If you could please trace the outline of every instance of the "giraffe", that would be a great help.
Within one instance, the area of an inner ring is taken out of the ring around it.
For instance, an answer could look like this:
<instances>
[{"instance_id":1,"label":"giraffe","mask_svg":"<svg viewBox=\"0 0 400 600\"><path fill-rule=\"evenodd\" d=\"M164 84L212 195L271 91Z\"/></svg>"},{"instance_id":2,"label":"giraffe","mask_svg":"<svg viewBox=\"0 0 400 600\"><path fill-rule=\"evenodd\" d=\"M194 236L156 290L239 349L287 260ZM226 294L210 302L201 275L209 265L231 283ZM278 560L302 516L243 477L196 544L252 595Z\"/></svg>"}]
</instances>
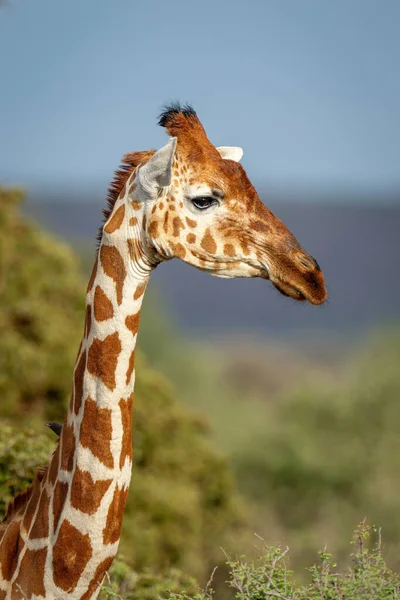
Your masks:
<instances>
[{"instance_id":1,"label":"giraffe","mask_svg":"<svg viewBox=\"0 0 400 600\"><path fill-rule=\"evenodd\" d=\"M142 301L151 272L161 263L176 257L197 268L219 277L260 277L270 281L282 294L299 301L307 300L314 305L322 304L327 296L323 274L316 260L305 252L287 227L262 203L239 162L243 151L236 147L216 147L209 141L194 109L174 104L167 107L158 120L171 138L162 149L127 154L110 187L104 225L101 229L95 263L87 288L85 327L74 370L71 400L56 449L47 466L38 470L32 485L10 503L0 530L0 600L49 599L89 600L97 597L103 579L117 552L132 466L132 409L135 372L135 349Z\"/></svg>"}]
</instances>

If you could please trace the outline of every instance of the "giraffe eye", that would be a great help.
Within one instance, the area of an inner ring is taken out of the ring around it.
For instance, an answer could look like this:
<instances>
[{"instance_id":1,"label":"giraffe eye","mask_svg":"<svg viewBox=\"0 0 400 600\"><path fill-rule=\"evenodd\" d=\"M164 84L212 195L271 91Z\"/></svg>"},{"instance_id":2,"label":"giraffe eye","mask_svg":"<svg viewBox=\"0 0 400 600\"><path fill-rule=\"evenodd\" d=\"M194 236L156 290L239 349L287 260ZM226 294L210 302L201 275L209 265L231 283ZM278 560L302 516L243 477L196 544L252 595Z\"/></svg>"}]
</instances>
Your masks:
<instances>
[{"instance_id":1,"label":"giraffe eye","mask_svg":"<svg viewBox=\"0 0 400 600\"><path fill-rule=\"evenodd\" d=\"M196 197L191 199L192 204L198 209L200 210L204 210L208 208L217 203L215 199L213 197L209 196L207 196L202 197Z\"/></svg>"}]
</instances>

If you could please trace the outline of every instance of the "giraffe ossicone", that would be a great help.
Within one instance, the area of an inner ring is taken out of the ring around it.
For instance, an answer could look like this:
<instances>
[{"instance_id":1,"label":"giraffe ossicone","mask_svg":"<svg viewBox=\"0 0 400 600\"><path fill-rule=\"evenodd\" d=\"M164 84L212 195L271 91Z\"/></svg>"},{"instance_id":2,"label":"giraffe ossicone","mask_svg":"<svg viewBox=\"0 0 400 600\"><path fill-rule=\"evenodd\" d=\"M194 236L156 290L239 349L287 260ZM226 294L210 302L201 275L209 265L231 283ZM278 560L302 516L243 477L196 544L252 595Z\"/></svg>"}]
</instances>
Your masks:
<instances>
[{"instance_id":1,"label":"giraffe ossicone","mask_svg":"<svg viewBox=\"0 0 400 600\"><path fill-rule=\"evenodd\" d=\"M175 105L166 108L159 121L172 139L161 149L127 154L110 187L105 223L101 231L100 244L87 290L85 328L73 375L73 388L69 409L62 428L56 449L47 467L39 469L31 487L11 501L0 529L0 600L38 599L89 600L97 597L103 578L117 552L132 466L132 412L135 371L135 350L142 300L152 270L163 261L178 258L199 269L221 277L260 277L271 281L283 295L321 305L327 296L322 272L317 262L305 252L286 226L262 203L239 161L242 155L240 147L216 147L209 141L194 109Z\"/></svg>"},{"instance_id":2,"label":"giraffe ossicone","mask_svg":"<svg viewBox=\"0 0 400 600\"><path fill-rule=\"evenodd\" d=\"M234 160L232 161L238 162L240 161L243 155L243 150L239 147L222 146L216 148L222 158L227 159Z\"/></svg>"}]
</instances>

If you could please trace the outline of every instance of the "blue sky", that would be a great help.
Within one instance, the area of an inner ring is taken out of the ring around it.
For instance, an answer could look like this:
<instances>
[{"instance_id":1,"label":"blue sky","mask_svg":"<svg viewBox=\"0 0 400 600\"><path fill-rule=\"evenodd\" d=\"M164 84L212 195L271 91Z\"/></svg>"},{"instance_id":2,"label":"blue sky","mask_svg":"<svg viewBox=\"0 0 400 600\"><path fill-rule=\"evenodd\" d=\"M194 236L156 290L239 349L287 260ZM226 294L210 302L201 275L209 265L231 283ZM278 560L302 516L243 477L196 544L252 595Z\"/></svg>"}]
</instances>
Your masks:
<instances>
[{"instance_id":1,"label":"blue sky","mask_svg":"<svg viewBox=\"0 0 400 600\"><path fill-rule=\"evenodd\" d=\"M1 93L0 98L0 181L21 183L30 188L58 185L75 187L106 186L124 151L163 146L166 134L155 124L163 103L175 99L192 103L215 145L241 145L244 149L243 163L254 183L280 187L387 189L400 188L400 34L400 2L396 0L197 0L142 1L126 0L36 0L32 2L9 0L0 12Z\"/></svg>"}]
</instances>

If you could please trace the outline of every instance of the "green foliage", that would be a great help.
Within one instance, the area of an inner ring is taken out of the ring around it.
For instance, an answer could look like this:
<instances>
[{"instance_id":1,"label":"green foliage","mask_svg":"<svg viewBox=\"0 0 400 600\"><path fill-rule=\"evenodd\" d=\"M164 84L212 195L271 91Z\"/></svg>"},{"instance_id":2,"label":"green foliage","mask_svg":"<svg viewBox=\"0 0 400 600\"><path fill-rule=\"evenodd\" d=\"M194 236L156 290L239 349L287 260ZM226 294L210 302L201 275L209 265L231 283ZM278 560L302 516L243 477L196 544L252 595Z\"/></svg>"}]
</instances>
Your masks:
<instances>
[{"instance_id":1,"label":"green foliage","mask_svg":"<svg viewBox=\"0 0 400 600\"><path fill-rule=\"evenodd\" d=\"M292 572L288 567L288 559L287 550L266 545L256 561L247 561L243 556L239 559L228 559L230 574L228 584L234 591L236 600L265 600L269 599L292 600L397 600L400 592L400 578L387 567L381 552L381 541L379 535L375 544L369 544L372 533L376 533L375 529L361 524L354 534L353 543L352 566L344 573L338 572L331 555L325 551L319 552L319 560L308 570L311 574L311 582L304 585L296 584ZM203 590L199 590L194 594L189 591L171 593L168 600L210 600L215 596L210 586Z\"/></svg>"},{"instance_id":2,"label":"green foliage","mask_svg":"<svg viewBox=\"0 0 400 600\"><path fill-rule=\"evenodd\" d=\"M250 493L257 503L263 502L265 512L270 513L265 526L273 522L275 539L285 537L303 560L313 553L322 534L325 542L343 559L346 551L344 543L345 533L361 518L365 516L381 523L385 536L389 560L399 566L397 546L400 535L400 521L398 513L400 454L400 440L398 436L400 383L398 368L400 357L400 335L387 336L370 344L370 352L365 352L362 360L354 360L352 365L333 386L315 381L284 396L277 402L263 405L262 427L254 428L246 443L236 447L233 460L242 489Z\"/></svg>"},{"instance_id":3,"label":"green foliage","mask_svg":"<svg viewBox=\"0 0 400 600\"><path fill-rule=\"evenodd\" d=\"M171 569L163 573L155 573L147 572L139 574L130 566L124 561L117 558L114 562L105 579L99 596L99 600L154 600L168 597L170 593L177 594L184 592L191 594L195 594L197 589L197 585L194 579L185 575L176 569Z\"/></svg>"},{"instance_id":4,"label":"green foliage","mask_svg":"<svg viewBox=\"0 0 400 600\"><path fill-rule=\"evenodd\" d=\"M398 546L400 531L398 500L400 493L400 439L397 432L400 419L400 329L393 328L363 342L362 350L356 350L340 364L339 347L325 350L322 358L303 348L279 348L275 351L249 344L245 347L232 343L222 351L215 347L202 349L181 339L172 338L173 332L163 329L157 349L148 348L158 367L171 375L187 403L203 411L211 421L220 448L229 455L243 496L253 505L253 527L275 545L283 540L291 546L291 561L296 573L300 565L310 561L321 543L329 545L342 565L347 559L346 533L364 516L381 524L385 535L387 558L392 567L400 569Z\"/></svg>"},{"instance_id":5,"label":"green foliage","mask_svg":"<svg viewBox=\"0 0 400 600\"><path fill-rule=\"evenodd\" d=\"M43 419L58 419L63 417L65 404L70 391L71 381L71 369L78 346L79 336L83 328L83 283L80 276L79 260L68 246L43 233L21 217L18 210L24 194L18 190L0 189L0 335L1 343L0 366L1 415L14 416L27 411Z\"/></svg>"},{"instance_id":6,"label":"green foliage","mask_svg":"<svg viewBox=\"0 0 400 600\"><path fill-rule=\"evenodd\" d=\"M48 461L51 450L51 443L45 435L39 435L32 429L20 429L12 426L2 419L0 421L0 520L4 512L7 504L16 494L26 488L31 482L35 474L37 467L46 464Z\"/></svg>"},{"instance_id":7,"label":"green foliage","mask_svg":"<svg viewBox=\"0 0 400 600\"><path fill-rule=\"evenodd\" d=\"M243 506L235 492L232 475L224 459L213 450L208 439L208 428L205 421L174 401L170 388L162 377L146 367L143 359L139 362L136 386L136 405L134 409L134 460L133 479L124 518L121 550L124 555L130 556L132 544L135 549L135 566L140 572L150 564L162 568L166 565L177 567L197 576L203 577L212 563L220 559L219 548L221 544L232 546L243 533Z\"/></svg>"},{"instance_id":8,"label":"green foliage","mask_svg":"<svg viewBox=\"0 0 400 600\"><path fill-rule=\"evenodd\" d=\"M63 419L71 387L73 366L83 326L85 284L80 275L79 261L68 247L43 233L22 218L18 210L22 195L18 192L2 190L0 198L1 282L4 293L0 295L0 392L1 398L0 417L8 417L11 424L1 421L0 452L1 471L0 493L3 503L17 492L24 489L33 476L35 467L46 463L56 440L52 433L35 435L23 425L35 426L36 431L44 431L45 418ZM220 557L219 546L231 547L243 531L244 509L234 487L232 475L226 460L211 446L209 428L205 420L177 402L171 386L159 375L148 367L139 355L138 362L133 419L134 427L134 458L133 479L125 513L120 549L139 573L179 569L201 578ZM146 579L140 579L142 588Z\"/></svg>"}]
</instances>

